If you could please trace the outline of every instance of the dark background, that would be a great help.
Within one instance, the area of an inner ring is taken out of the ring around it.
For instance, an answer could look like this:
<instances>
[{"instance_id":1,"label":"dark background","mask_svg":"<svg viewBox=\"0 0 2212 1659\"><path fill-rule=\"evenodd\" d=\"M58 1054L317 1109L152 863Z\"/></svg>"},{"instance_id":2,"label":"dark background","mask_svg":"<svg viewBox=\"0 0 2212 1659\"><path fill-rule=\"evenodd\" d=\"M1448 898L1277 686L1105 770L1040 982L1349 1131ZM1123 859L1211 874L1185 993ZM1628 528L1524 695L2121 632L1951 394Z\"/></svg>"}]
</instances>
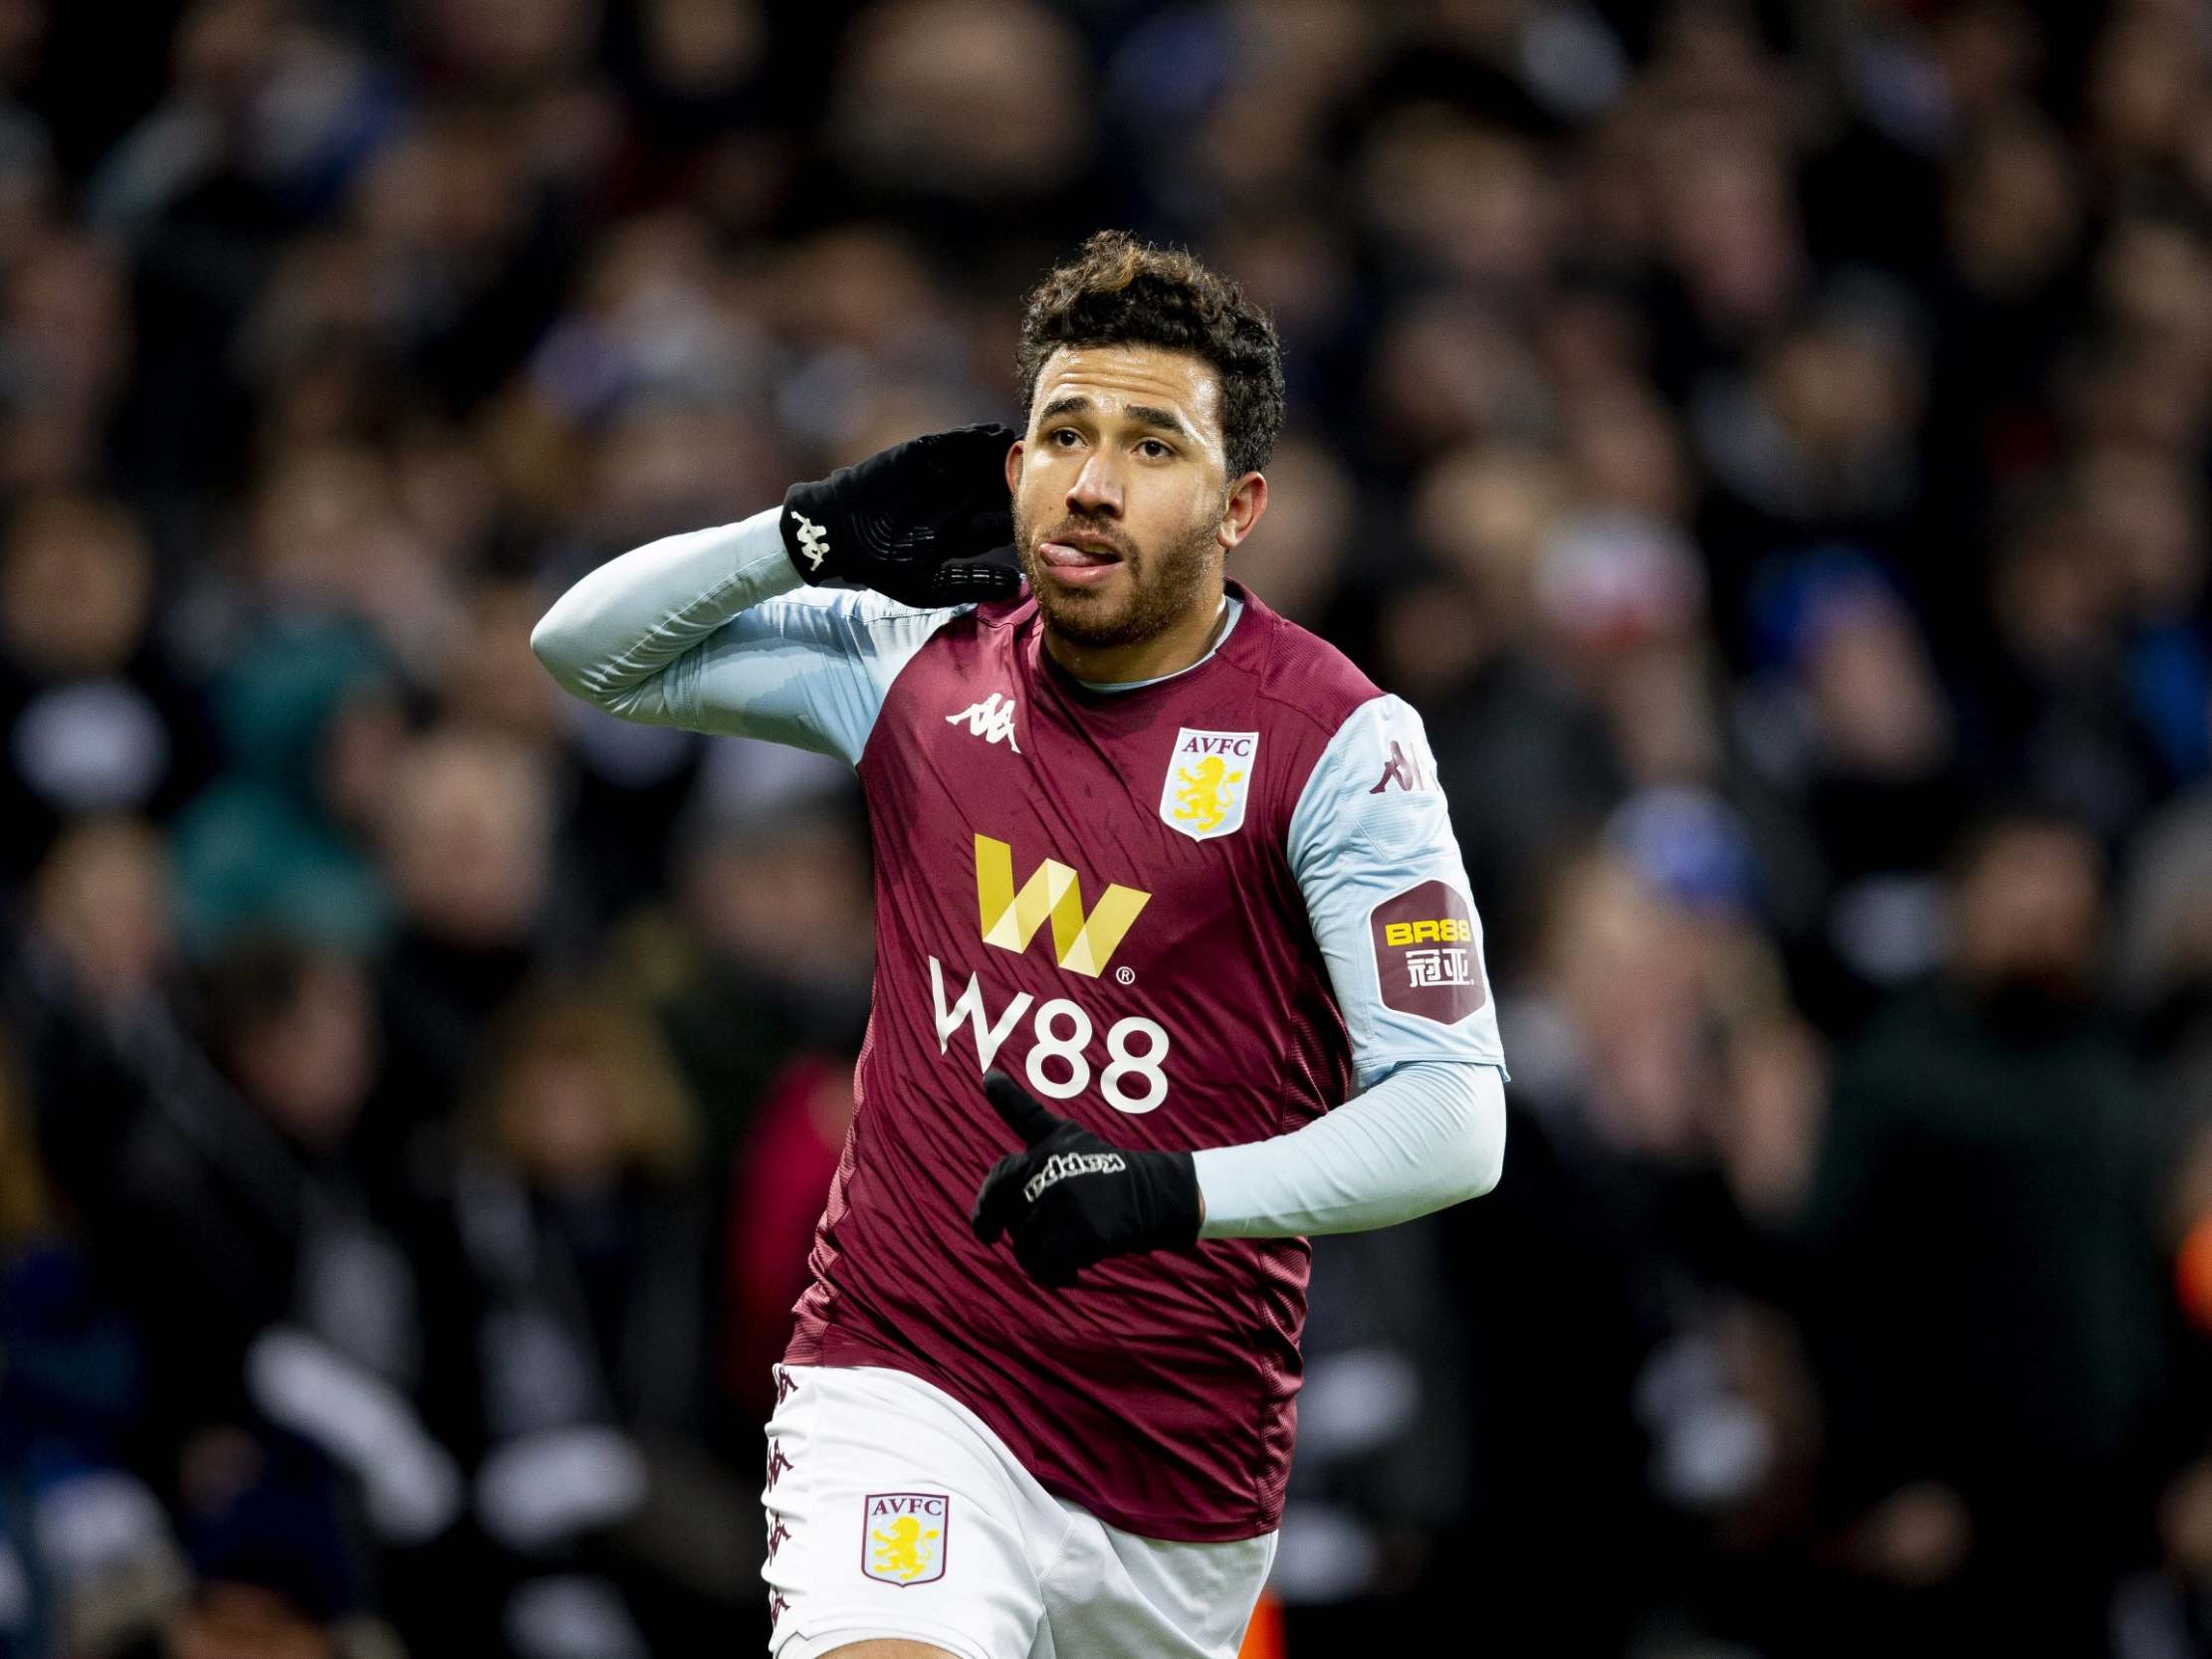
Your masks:
<instances>
[{"instance_id":1,"label":"dark background","mask_svg":"<svg viewBox=\"0 0 2212 1659\"><path fill-rule=\"evenodd\" d=\"M1317 1248L1300 1452L1272 1595L1292 1655L1438 1650L1686 1659L1962 1651L2172 1659L2212 1652L2212 787L2206 494L2212 387L2212 16L2197 2L1265 0L0 0L0 1656L725 1655L762 1640L759 1422L849 1102L870 966L867 859L849 779L804 754L627 726L561 699L527 651L529 627L575 575L632 544L759 511L785 486L923 429L1008 417L1021 293L1102 224L1187 244L1248 284L1284 336L1292 405L1266 521L1229 570L1424 712L1483 915L1513 1079L1506 1177L1476 1204Z\"/></svg>"}]
</instances>

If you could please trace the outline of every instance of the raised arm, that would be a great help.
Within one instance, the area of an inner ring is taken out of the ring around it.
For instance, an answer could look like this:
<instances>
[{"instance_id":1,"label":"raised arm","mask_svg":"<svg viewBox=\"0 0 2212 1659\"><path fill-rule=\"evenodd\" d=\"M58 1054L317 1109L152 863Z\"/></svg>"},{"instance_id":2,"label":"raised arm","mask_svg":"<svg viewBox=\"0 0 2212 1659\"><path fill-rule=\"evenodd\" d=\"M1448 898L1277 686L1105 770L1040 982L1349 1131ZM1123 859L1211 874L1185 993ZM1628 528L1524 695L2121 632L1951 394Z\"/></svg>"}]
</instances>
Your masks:
<instances>
[{"instance_id":1,"label":"raised arm","mask_svg":"<svg viewBox=\"0 0 2212 1659\"><path fill-rule=\"evenodd\" d=\"M553 606L532 632L533 651L563 689L622 719L708 732L758 737L857 760L890 680L950 612L920 612L860 590L804 589L783 548L776 522L780 509L733 524L668 537L620 555L583 577Z\"/></svg>"},{"instance_id":2,"label":"raised arm","mask_svg":"<svg viewBox=\"0 0 2212 1659\"><path fill-rule=\"evenodd\" d=\"M995 566L953 563L1005 540L1004 428L969 428L910 441L788 493L782 506L733 524L666 537L621 555L586 575L555 603L533 631L533 650L565 690L622 719L704 731L760 737L857 760L891 680L936 629L970 602L1017 587L1018 577ZM838 578L862 582L876 591L809 585Z\"/></svg>"}]
</instances>

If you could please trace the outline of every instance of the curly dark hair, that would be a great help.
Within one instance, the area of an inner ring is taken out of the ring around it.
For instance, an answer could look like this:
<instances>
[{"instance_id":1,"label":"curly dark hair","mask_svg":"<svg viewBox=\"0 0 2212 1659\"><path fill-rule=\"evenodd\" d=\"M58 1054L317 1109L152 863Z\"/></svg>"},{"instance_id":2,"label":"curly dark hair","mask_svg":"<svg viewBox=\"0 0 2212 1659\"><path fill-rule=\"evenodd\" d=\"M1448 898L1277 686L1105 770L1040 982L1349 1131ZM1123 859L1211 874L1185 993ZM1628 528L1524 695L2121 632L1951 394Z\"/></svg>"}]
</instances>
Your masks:
<instances>
[{"instance_id":1,"label":"curly dark hair","mask_svg":"<svg viewBox=\"0 0 2212 1659\"><path fill-rule=\"evenodd\" d=\"M1267 316L1234 282L1212 271L1187 251L1149 246L1123 230L1094 232L1075 259L1050 271L1025 300L1017 356L1021 406L1027 415L1044 362L1060 347L1148 345L1194 354L1212 364L1221 379L1220 413L1229 481L1266 466L1285 414L1280 342Z\"/></svg>"}]
</instances>

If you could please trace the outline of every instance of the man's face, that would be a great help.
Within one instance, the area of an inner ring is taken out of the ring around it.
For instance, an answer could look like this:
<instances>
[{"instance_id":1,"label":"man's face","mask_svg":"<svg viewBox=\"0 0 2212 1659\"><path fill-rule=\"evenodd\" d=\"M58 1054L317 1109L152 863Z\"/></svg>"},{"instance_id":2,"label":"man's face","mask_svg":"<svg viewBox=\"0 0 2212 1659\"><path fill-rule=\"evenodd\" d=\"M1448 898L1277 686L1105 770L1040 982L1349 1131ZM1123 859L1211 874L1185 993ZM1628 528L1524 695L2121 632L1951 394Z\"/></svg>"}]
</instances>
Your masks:
<instances>
[{"instance_id":1,"label":"man's face","mask_svg":"<svg viewBox=\"0 0 2212 1659\"><path fill-rule=\"evenodd\" d=\"M1084 647L1108 647L1138 643L1217 597L1221 554L1245 528L1231 509L1219 415L1220 387L1216 370L1196 356L1150 346L1099 346L1056 350L1038 376L1027 433L1007 455L1016 553L1049 628Z\"/></svg>"},{"instance_id":2,"label":"man's face","mask_svg":"<svg viewBox=\"0 0 2212 1659\"><path fill-rule=\"evenodd\" d=\"M2032 822L2014 825L1991 839L1959 881L1952 895L1950 919L1951 965L1970 982L1986 989L2029 987L2054 996L2075 997L2091 984L2103 926L2102 879L2098 848L2084 831Z\"/></svg>"},{"instance_id":3,"label":"man's face","mask_svg":"<svg viewBox=\"0 0 2212 1659\"><path fill-rule=\"evenodd\" d=\"M374 1083L379 1032L369 986L356 965L341 957L318 961L306 974L290 1006L265 1019L233 1040L232 1061L246 1095L291 1141L317 1151L328 1151L347 1137Z\"/></svg>"}]
</instances>

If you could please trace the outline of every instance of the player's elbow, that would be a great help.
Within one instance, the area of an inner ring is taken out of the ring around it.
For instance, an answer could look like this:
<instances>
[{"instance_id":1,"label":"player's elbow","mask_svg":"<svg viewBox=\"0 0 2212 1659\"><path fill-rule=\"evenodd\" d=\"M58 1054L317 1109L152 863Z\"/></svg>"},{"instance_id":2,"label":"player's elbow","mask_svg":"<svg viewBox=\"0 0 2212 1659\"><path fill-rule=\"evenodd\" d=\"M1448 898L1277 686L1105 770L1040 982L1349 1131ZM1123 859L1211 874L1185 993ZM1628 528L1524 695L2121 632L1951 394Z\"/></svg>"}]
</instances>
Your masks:
<instances>
[{"instance_id":1,"label":"player's elbow","mask_svg":"<svg viewBox=\"0 0 2212 1659\"><path fill-rule=\"evenodd\" d=\"M1482 1196L1495 1188L1502 1176L1504 1163L1504 1129L1501 1121L1492 1133L1485 1134L1473 1149L1469 1161L1469 1177L1464 1196L1470 1198Z\"/></svg>"},{"instance_id":2,"label":"player's elbow","mask_svg":"<svg viewBox=\"0 0 2212 1659\"><path fill-rule=\"evenodd\" d=\"M634 675L624 675L600 655L605 649L604 643L595 645L572 591L541 618L530 636L533 654L564 691L607 713L628 720L648 720Z\"/></svg>"},{"instance_id":3,"label":"player's elbow","mask_svg":"<svg viewBox=\"0 0 2212 1659\"><path fill-rule=\"evenodd\" d=\"M584 660L574 631L565 621L563 604L557 602L535 625L530 638L531 649L541 664L563 689L575 695L584 696L583 673Z\"/></svg>"},{"instance_id":4,"label":"player's elbow","mask_svg":"<svg viewBox=\"0 0 2212 1659\"><path fill-rule=\"evenodd\" d=\"M561 625L561 606L556 602L538 621L536 628L531 628L531 652L553 677L565 686L568 682L568 669L575 660L575 647L566 627Z\"/></svg>"},{"instance_id":5,"label":"player's elbow","mask_svg":"<svg viewBox=\"0 0 2212 1659\"><path fill-rule=\"evenodd\" d=\"M1481 1196L1491 1191L1502 1177L1506 1135L1506 1119L1501 1075L1494 1066L1472 1067L1466 1116L1466 1132L1461 1145L1460 1200Z\"/></svg>"},{"instance_id":6,"label":"player's elbow","mask_svg":"<svg viewBox=\"0 0 2212 1659\"><path fill-rule=\"evenodd\" d=\"M1484 1131L1470 1138L1462 1148L1460 1159L1454 1169L1449 1202L1458 1203L1482 1196L1494 1189L1502 1175L1504 1149L1502 1125L1493 1133Z\"/></svg>"}]
</instances>

